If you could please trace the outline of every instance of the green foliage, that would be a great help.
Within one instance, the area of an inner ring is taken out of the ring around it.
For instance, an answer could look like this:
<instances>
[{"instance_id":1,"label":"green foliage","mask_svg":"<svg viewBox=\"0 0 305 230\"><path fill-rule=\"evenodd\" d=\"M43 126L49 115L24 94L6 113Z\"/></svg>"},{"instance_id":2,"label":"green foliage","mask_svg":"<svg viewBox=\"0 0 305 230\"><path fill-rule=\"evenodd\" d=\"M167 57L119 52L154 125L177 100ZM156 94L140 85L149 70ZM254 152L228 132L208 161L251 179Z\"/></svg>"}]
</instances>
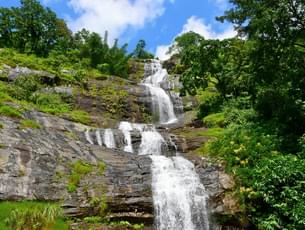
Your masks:
<instances>
[{"instance_id":1,"label":"green foliage","mask_svg":"<svg viewBox=\"0 0 305 230\"><path fill-rule=\"evenodd\" d=\"M59 229L63 230L68 229L68 225L64 222L62 216L61 211L58 205L46 203L38 202L26 201L21 202L0 202L0 230L15 230L19 229L21 230L25 230L44 229L42 230L51 229Z\"/></svg>"},{"instance_id":2,"label":"green foliage","mask_svg":"<svg viewBox=\"0 0 305 230\"><path fill-rule=\"evenodd\" d=\"M21 118L22 116L22 115L19 110L15 108L8 105L0 105L0 115L5 116L16 118Z\"/></svg>"},{"instance_id":3,"label":"green foliage","mask_svg":"<svg viewBox=\"0 0 305 230\"><path fill-rule=\"evenodd\" d=\"M134 51L133 50L132 56L137 59L153 59L154 57L154 55L150 53L145 50L146 44L146 43L143 39L139 40Z\"/></svg>"},{"instance_id":4,"label":"green foliage","mask_svg":"<svg viewBox=\"0 0 305 230\"><path fill-rule=\"evenodd\" d=\"M71 38L71 33L68 29L64 21L57 18L55 13L48 8L44 8L37 0L22 0L19 8L14 7L10 8L0 8L0 22L1 20L0 29L1 33L0 42L2 46L18 48L21 52L34 53L38 55L47 56L51 49L58 47L64 48Z\"/></svg>"},{"instance_id":5,"label":"green foliage","mask_svg":"<svg viewBox=\"0 0 305 230\"><path fill-rule=\"evenodd\" d=\"M213 91L211 91L213 90L208 88L205 90L199 90L197 93L197 98L200 103L197 117L201 119L210 114L219 112L223 102L223 100L217 92Z\"/></svg>"},{"instance_id":6,"label":"green foliage","mask_svg":"<svg viewBox=\"0 0 305 230\"><path fill-rule=\"evenodd\" d=\"M34 92L43 87L42 86L42 85L38 76L23 76L25 77L20 77L16 79L13 83L10 88L9 93L12 97L18 100L23 100L28 101Z\"/></svg>"},{"instance_id":7,"label":"green foliage","mask_svg":"<svg viewBox=\"0 0 305 230\"><path fill-rule=\"evenodd\" d=\"M224 157L230 169L237 167L236 171L239 169L243 170L243 166L255 166L258 160L278 153L277 151L279 141L277 139L275 135L266 134L264 129L260 127L255 124L248 124L243 126L239 125L232 125L225 131L223 137L211 143L210 152L215 155Z\"/></svg>"},{"instance_id":8,"label":"green foliage","mask_svg":"<svg viewBox=\"0 0 305 230\"><path fill-rule=\"evenodd\" d=\"M289 155L284 156L281 155L265 159L256 166L253 171L253 190L255 191L254 198L250 199L252 206L256 209L255 216L255 221L259 228L260 229L305 229L305 212L304 208L305 202L304 194L305 186L305 175L304 170L305 164L305 160L295 157L297 156ZM261 204L258 207L258 202Z\"/></svg>"},{"instance_id":9,"label":"green foliage","mask_svg":"<svg viewBox=\"0 0 305 230\"><path fill-rule=\"evenodd\" d=\"M87 112L78 110L72 110L74 111L70 112L70 117L73 121L81 123L88 125L90 125L92 121L91 122L91 118L90 116Z\"/></svg>"},{"instance_id":10,"label":"green foliage","mask_svg":"<svg viewBox=\"0 0 305 230\"><path fill-rule=\"evenodd\" d=\"M68 183L67 190L70 192L75 192L79 184L83 177L92 172L93 168L93 166L88 163L83 162L79 160L72 164L71 165L71 172L68 178Z\"/></svg>"},{"instance_id":11,"label":"green foliage","mask_svg":"<svg viewBox=\"0 0 305 230\"><path fill-rule=\"evenodd\" d=\"M98 168L100 176L101 175L103 175L106 168L106 164L102 161L99 161L98 164Z\"/></svg>"},{"instance_id":12,"label":"green foliage","mask_svg":"<svg viewBox=\"0 0 305 230\"><path fill-rule=\"evenodd\" d=\"M42 127L37 122L33 120L25 119L26 120L21 120L20 125L21 125L20 128L23 129L29 128L34 129L39 129Z\"/></svg>"},{"instance_id":13,"label":"green foliage","mask_svg":"<svg viewBox=\"0 0 305 230\"><path fill-rule=\"evenodd\" d=\"M37 108L43 112L49 113L57 115L66 113L70 111L70 105L66 103L63 102L61 95L57 94L45 93L36 93L32 95L30 99L37 107Z\"/></svg>"},{"instance_id":14,"label":"green foliage","mask_svg":"<svg viewBox=\"0 0 305 230\"><path fill-rule=\"evenodd\" d=\"M84 222L92 224L101 223L103 222L103 218L99 216L89 216L91 217L86 217L84 218Z\"/></svg>"},{"instance_id":15,"label":"green foliage","mask_svg":"<svg viewBox=\"0 0 305 230\"><path fill-rule=\"evenodd\" d=\"M208 127L224 127L225 125L225 118L224 113L218 113L214 114L211 114L207 116L203 119L204 124Z\"/></svg>"},{"instance_id":16,"label":"green foliage","mask_svg":"<svg viewBox=\"0 0 305 230\"><path fill-rule=\"evenodd\" d=\"M96 68L105 74L109 74L127 78L128 76L128 64L129 56L127 56L127 43L121 47L118 46L118 40L115 40L114 45L111 47L108 46L107 39L108 35L106 31L105 35L103 40L97 33L91 33L84 29L75 34L75 40L77 41L77 45L80 51L80 55L79 55L82 60L89 60L91 67Z\"/></svg>"}]
</instances>

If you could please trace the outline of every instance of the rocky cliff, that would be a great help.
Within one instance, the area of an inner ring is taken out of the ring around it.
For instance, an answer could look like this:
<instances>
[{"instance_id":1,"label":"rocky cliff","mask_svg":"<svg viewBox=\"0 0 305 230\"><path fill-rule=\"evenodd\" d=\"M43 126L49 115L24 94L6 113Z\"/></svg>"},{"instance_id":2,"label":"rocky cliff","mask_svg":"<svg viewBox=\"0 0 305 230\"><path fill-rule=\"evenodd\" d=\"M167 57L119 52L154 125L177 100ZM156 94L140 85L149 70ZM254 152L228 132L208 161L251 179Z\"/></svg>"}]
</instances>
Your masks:
<instances>
[{"instance_id":1,"label":"rocky cliff","mask_svg":"<svg viewBox=\"0 0 305 230\"><path fill-rule=\"evenodd\" d=\"M33 200L61 202L66 216L79 218L98 215L102 212L111 220L125 220L135 223L145 223L150 229L153 224L154 214L151 187L151 161L149 157L123 152L124 139L120 131L114 131L118 148L113 150L98 145L97 141L93 138L93 144L89 144L85 134L94 135L95 130L109 127L116 128L119 120L124 120L142 122L152 119L148 112L149 108L148 92L134 81L119 80L115 77L104 80L92 80L87 83L88 91L83 91L74 89L69 90L75 97L75 106L89 113L93 121L90 126L74 122L64 116L60 117L32 110L24 111L21 118L12 118L0 115L0 200ZM233 179L225 173L221 165L211 163L209 159L203 158L193 154L184 155L195 164L197 172L209 195L209 205L211 214L214 218L225 215L234 215L240 211L236 201L228 194L234 186ZM177 128L175 134L167 138L174 141L183 152L188 152L201 146L207 139L193 138L185 139ZM172 91L171 97L175 99L177 95L174 91L178 86L177 79L173 79L172 84L163 86ZM34 121L39 125L35 127L26 127L21 123L24 119ZM134 146L139 146L140 138L137 133L133 133ZM182 104L178 100L175 104L175 112L181 112ZM215 229L223 229L220 225L215 224ZM77 166L87 169L78 171ZM75 226L75 229L88 228ZM13 77L18 77L16 70ZM106 227L97 227L98 230ZM14 107L18 105L10 104ZM77 175L77 180L73 179Z\"/></svg>"}]
</instances>

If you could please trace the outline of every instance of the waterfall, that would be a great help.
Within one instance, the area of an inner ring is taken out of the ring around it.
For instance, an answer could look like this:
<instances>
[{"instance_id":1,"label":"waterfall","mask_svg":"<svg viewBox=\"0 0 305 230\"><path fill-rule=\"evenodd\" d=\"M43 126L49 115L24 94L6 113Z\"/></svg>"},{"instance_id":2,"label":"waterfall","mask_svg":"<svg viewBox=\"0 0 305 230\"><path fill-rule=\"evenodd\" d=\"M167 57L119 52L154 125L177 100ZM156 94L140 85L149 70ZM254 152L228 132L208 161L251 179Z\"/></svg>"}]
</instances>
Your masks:
<instances>
[{"instance_id":1,"label":"waterfall","mask_svg":"<svg viewBox=\"0 0 305 230\"><path fill-rule=\"evenodd\" d=\"M178 151L174 157L166 157L163 147L167 147L168 143L173 145L171 137L167 142L153 124L142 124L130 123L125 121L120 123L118 129L123 133L125 142L124 151L133 153L134 151L132 144L132 132L139 132L141 135L141 141L138 152L139 155L149 155L152 161L151 169L152 175L152 185L153 199L155 214L155 226L157 230L210 230L207 208L207 195L198 175L196 173L193 163L182 157ZM145 78L142 83L149 91L152 98L153 112L158 115L160 123L164 125L174 123L178 121L174 111L174 107L171 98L161 86L162 83L166 82L168 74L159 61L153 61L145 66ZM105 129L103 137L103 142L99 131L95 131L98 145L104 144L108 148L116 148L114 135L111 129ZM91 138L88 129L85 133L86 140L91 144L94 144Z\"/></svg>"},{"instance_id":2,"label":"waterfall","mask_svg":"<svg viewBox=\"0 0 305 230\"><path fill-rule=\"evenodd\" d=\"M174 107L169 95L165 92L165 90L161 88L161 83L165 81L168 75L166 70L162 68L161 62L157 61L153 61L153 62L145 65L145 69L146 71L150 70L151 71L151 75L150 75L143 80L142 84L146 87L147 87L151 95L152 99L153 110L154 114L158 114L160 124L169 124L174 123L178 120L174 112Z\"/></svg>"},{"instance_id":3,"label":"waterfall","mask_svg":"<svg viewBox=\"0 0 305 230\"><path fill-rule=\"evenodd\" d=\"M133 150L131 138L131 133L130 133L133 129L132 124L128 122L121 122L119 126L119 130L121 130L124 136L124 137L126 144L124 148L124 151L128 152L133 153Z\"/></svg>"},{"instance_id":4,"label":"waterfall","mask_svg":"<svg viewBox=\"0 0 305 230\"><path fill-rule=\"evenodd\" d=\"M98 130L96 130L96 136L97 142L99 146L102 146L102 139L100 133L100 131Z\"/></svg>"},{"instance_id":5,"label":"waterfall","mask_svg":"<svg viewBox=\"0 0 305 230\"><path fill-rule=\"evenodd\" d=\"M89 130L87 129L85 132L85 137L87 141L88 142L93 145L94 143L91 138Z\"/></svg>"},{"instance_id":6,"label":"waterfall","mask_svg":"<svg viewBox=\"0 0 305 230\"><path fill-rule=\"evenodd\" d=\"M141 142L139 150L139 155L161 155L162 153L162 146L165 142L165 141L161 134L159 133L154 129L146 131L145 131L141 133Z\"/></svg>"},{"instance_id":7,"label":"waterfall","mask_svg":"<svg viewBox=\"0 0 305 230\"><path fill-rule=\"evenodd\" d=\"M104 137L103 141L104 141L106 147L109 148L116 148L115 140L114 137L113 133L111 129L106 129L104 133Z\"/></svg>"},{"instance_id":8,"label":"waterfall","mask_svg":"<svg viewBox=\"0 0 305 230\"><path fill-rule=\"evenodd\" d=\"M152 162L152 181L153 195L156 218L155 225L158 230L209 230L209 226L206 202L207 197L205 193L205 189L201 183L192 163L182 157L178 157L168 158L164 156L151 156Z\"/></svg>"}]
</instances>

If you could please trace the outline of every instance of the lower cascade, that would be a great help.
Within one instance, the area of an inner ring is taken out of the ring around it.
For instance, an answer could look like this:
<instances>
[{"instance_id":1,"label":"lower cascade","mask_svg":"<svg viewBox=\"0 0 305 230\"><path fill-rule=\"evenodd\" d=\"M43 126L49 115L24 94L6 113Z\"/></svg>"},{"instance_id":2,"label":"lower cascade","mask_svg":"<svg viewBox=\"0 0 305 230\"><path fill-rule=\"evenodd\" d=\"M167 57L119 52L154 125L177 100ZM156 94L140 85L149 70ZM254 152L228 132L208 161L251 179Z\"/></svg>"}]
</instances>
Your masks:
<instances>
[{"instance_id":1,"label":"lower cascade","mask_svg":"<svg viewBox=\"0 0 305 230\"><path fill-rule=\"evenodd\" d=\"M196 173L193 163L189 161L176 152L175 156L169 157L165 156L167 147L172 144L164 136L159 133L154 125L150 124L136 124L123 121L119 125L118 129L124 138L124 146L123 150L127 153L131 153L140 155L148 155L152 161L151 169L152 177L152 190L155 215L155 228L158 230L209 230L210 228L207 207L207 195L205 189ZM159 61L155 60L145 65L145 70L152 74L145 78L142 84L149 88L152 99L153 105L158 107L159 119L159 123L165 125L177 122L178 120L174 113L173 104L168 93L161 87L161 83L166 80L167 73ZM100 130L95 132L96 142L99 146L103 145L112 149L117 148L114 134L112 129L105 129L103 135L102 139ZM135 153L135 148L133 147L132 136L134 132L140 133L141 137L141 142L137 152ZM90 144L94 144L89 131L85 131L85 138Z\"/></svg>"},{"instance_id":2,"label":"lower cascade","mask_svg":"<svg viewBox=\"0 0 305 230\"><path fill-rule=\"evenodd\" d=\"M168 158L164 156L151 156L152 162L152 181L153 195L156 218L155 224L157 229L163 230L167 229L184 230L193 230L197 229L208 230L209 228L208 217L206 205L206 201L207 197L203 186L200 182L200 180L194 169L194 165L189 161L181 157L176 157Z\"/></svg>"}]
</instances>

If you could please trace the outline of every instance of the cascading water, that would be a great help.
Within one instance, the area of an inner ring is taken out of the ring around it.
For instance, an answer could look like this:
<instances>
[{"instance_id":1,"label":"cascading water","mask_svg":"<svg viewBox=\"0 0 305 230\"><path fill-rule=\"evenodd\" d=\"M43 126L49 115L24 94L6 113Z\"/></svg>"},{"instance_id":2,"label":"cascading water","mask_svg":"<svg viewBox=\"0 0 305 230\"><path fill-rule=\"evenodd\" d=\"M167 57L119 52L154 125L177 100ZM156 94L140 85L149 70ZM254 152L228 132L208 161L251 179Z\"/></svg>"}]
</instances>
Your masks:
<instances>
[{"instance_id":1,"label":"cascading water","mask_svg":"<svg viewBox=\"0 0 305 230\"><path fill-rule=\"evenodd\" d=\"M124 148L124 151L133 153L133 150L131 138L131 133L130 133L133 129L132 124L128 122L121 122L119 126L119 131L120 129L123 133L126 144Z\"/></svg>"},{"instance_id":2,"label":"cascading water","mask_svg":"<svg viewBox=\"0 0 305 230\"><path fill-rule=\"evenodd\" d=\"M102 140L101 135L99 130L96 130L96 138L99 146L102 146Z\"/></svg>"},{"instance_id":3,"label":"cascading water","mask_svg":"<svg viewBox=\"0 0 305 230\"><path fill-rule=\"evenodd\" d=\"M147 77L143 80L142 84L147 87L151 95L152 99L153 108L154 114L158 114L160 124L171 124L177 122L177 118L174 112L174 107L169 95L165 92L165 90L161 88L161 83L166 80L166 79L168 75L166 69L163 69L161 64L160 61L155 60L151 63L145 65L145 69L146 71L150 70L152 74Z\"/></svg>"},{"instance_id":4,"label":"cascading water","mask_svg":"<svg viewBox=\"0 0 305 230\"><path fill-rule=\"evenodd\" d=\"M91 138L89 130L86 130L85 133L85 137L87 141L88 142L93 145L94 144Z\"/></svg>"},{"instance_id":5,"label":"cascading water","mask_svg":"<svg viewBox=\"0 0 305 230\"><path fill-rule=\"evenodd\" d=\"M177 152L175 157L168 157L164 156L163 146L168 144L164 138L157 130L154 125L140 124L134 124L127 122L120 122L119 129L123 133L125 141L124 151L133 153L132 138L131 133L136 131L141 133L141 143L138 152L139 155L149 155L152 161L151 171L152 173L152 185L155 214L155 226L157 230L209 230L210 228L206 204L207 197L204 186L201 184L199 176L197 175L193 164L181 156ZM149 90L152 98L154 113L158 113L160 123L165 125L177 122L178 121L174 111L173 104L169 95L161 87L161 83L167 80L167 71L164 69L159 61L153 61L145 65L145 69L149 76L144 79L142 84L146 86ZM99 145L105 144L109 148L116 148L113 132L111 129L105 129L103 137L103 144L98 131L96 131L96 137ZM89 131L86 131L85 136L89 143L93 144Z\"/></svg>"},{"instance_id":6,"label":"cascading water","mask_svg":"<svg viewBox=\"0 0 305 230\"><path fill-rule=\"evenodd\" d=\"M113 133L111 129L106 129L104 133L104 137L103 141L104 141L106 147L109 148L115 148L116 146L114 137Z\"/></svg>"},{"instance_id":7,"label":"cascading water","mask_svg":"<svg viewBox=\"0 0 305 230\"><path fill-rule=\"evenodd\" d=\"M157 230L209 230L209 226L206 202L207 197L203 186L200 182L199 178L195 171L193 164L182 157L176 157L168 158L164 156L151 156L152 162L152 179L153 195L156 218L155 224Z\"/></svg>"}]
</instances>

